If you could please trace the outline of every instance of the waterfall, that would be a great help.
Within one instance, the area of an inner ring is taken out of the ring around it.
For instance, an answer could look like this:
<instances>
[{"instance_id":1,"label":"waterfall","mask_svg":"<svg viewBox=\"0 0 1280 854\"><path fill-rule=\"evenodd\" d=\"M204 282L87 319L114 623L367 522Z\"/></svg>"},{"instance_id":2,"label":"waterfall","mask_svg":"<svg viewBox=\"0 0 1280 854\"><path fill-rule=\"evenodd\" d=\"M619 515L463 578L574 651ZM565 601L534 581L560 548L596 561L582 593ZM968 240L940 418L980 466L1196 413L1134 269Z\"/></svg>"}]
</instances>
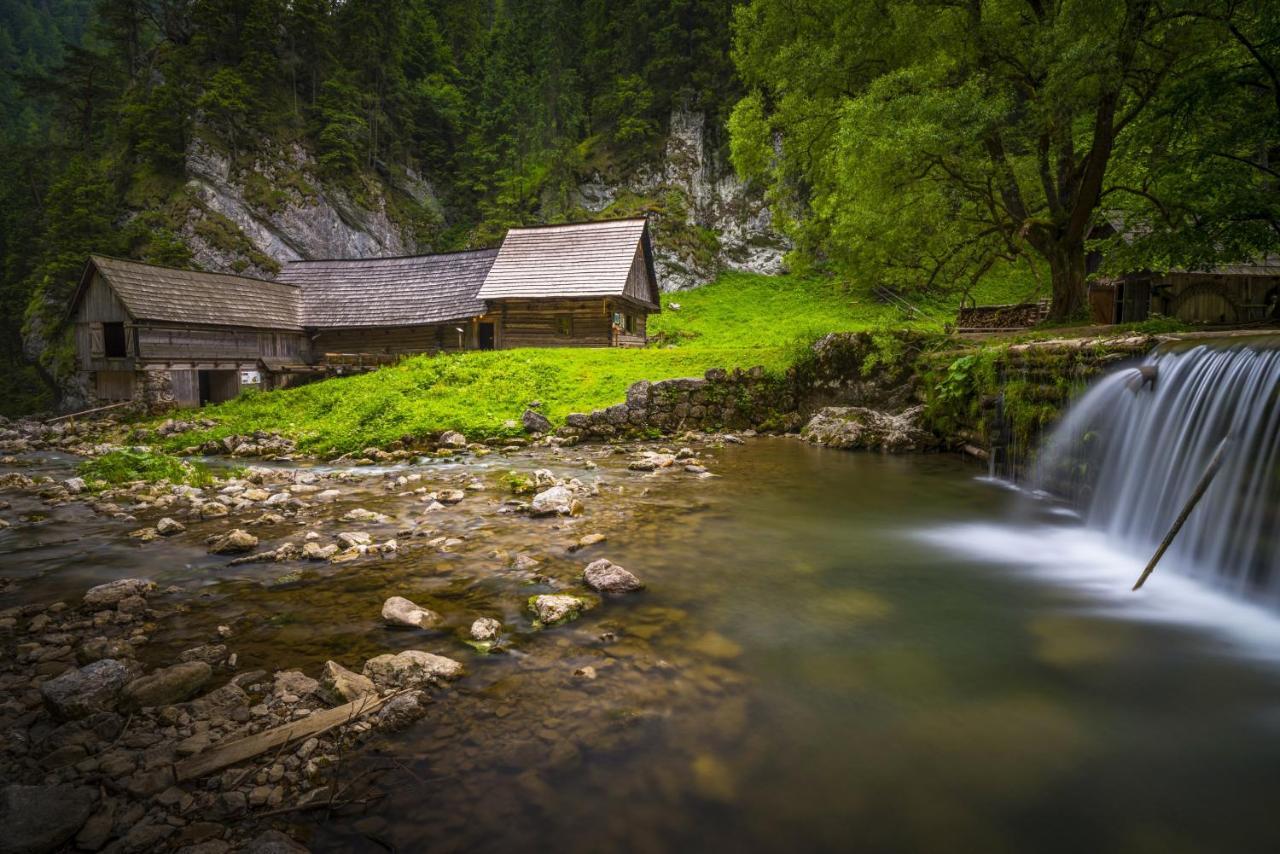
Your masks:
<instances>
[{"instance_id":1,"label":"waterfall","mask_svg":"<svg viewBox=\"0 0 1280 854\"><path fill-rule=\"evenodd\" d=\"M1192 492L1221 440L1230 436L1222 468L1161 563L1160 573L1172 570L1198 576L1248 597L1280 601L1280 348L1274 338L1268 343L1160 349L1138 366L1119 369L1096 380L1070 408L1045 441L1037 458L1034 481L1040 489L1072 500L1090 527L1106 532L1122 547L1149 558Z\"/></svg>"}]
</instances>

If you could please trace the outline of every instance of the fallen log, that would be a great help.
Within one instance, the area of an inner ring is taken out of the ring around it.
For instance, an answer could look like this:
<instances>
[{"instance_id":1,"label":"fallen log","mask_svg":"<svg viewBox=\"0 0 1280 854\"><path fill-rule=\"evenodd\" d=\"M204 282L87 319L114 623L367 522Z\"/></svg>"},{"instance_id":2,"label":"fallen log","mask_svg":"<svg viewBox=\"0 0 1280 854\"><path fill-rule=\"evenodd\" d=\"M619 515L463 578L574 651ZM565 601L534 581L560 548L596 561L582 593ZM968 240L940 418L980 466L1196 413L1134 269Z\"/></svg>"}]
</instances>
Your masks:
<instances>
[{"instance_id":1,"label":"fallen log","mask_svg":"<svg viewBox=\"0 0 1280 854\"><path fill-rule=\"evenodd\" d=\"M318 712L301 719L225 744L220 744L176 764L175 775L178 782L197 779L249 760L272 749L278 749L291 742L320 734L338 726L348 723L376 710L405 691L400 691L380 698L367 696L334 708Z\"/></svg>"},{"instance_id":2,"label":"fallen log","mask_svg":"<svg viewBox=\"0 0 1280 854\"><path fill-rule=\"evenodd\" d=\"M50 424L64 420L76 418L85 415L101 412L132 405L133 401L124 401L117 403L111 404L59 416L53 418L47 419L46 423Z\"/></svg>"},{"instance_id":3,"label":"fallen log","mask_svg":"<svg viewBox=\"0 0 1280 854\"><path fill-rule=\"evenodd\" d=\"M1221 466L1226 448L1232 438L1228 435L1220 443L1191 495L1185 505L1132 589L1136 591L1142 587L1187 520L1192 511L1205 493Z\"/></svg>"}]
</instances>

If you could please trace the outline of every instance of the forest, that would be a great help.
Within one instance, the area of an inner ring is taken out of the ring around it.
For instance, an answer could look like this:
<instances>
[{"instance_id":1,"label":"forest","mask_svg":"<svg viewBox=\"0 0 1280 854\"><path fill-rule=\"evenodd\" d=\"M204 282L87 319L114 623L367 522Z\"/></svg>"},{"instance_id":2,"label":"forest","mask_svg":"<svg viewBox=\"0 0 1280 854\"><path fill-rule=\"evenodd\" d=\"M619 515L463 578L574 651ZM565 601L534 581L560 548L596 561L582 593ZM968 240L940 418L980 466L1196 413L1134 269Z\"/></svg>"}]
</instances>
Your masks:
<instances>
[{"instance_id":1,"label":"forest","mask_svg":"<svg viewBox=\"0 0 1280 854\"><path fill-rule=\"evenodd\" d=\"M591 174L622 176L658 158L673 109L705 113L710 141L770 202L776 223L795 243L790 265L915 295L963 291L996 268L1020 263L1053 294L1053 317L1067 321L1083 312L1085 279L1104 258L1107 271L1201 265L1259 257L1279 245L1280 11L1266 0L999 0L962 4L940 0L654 0L345 0L15 0L0 10L0 297L7 400L46 393L59 372L58 315L89 251L177 266L195 265L182 228L193 201L184 194L188 154L198 138L250 171L258 152L296 143L313 157L324 179L358 200L407 171L431 181L439 206L396 194L392 211L423 251L490 245L511 225L565 220L573 188ZM262 204L270 206L282 188L259 186Z\"/></svg>"}]
</instances>

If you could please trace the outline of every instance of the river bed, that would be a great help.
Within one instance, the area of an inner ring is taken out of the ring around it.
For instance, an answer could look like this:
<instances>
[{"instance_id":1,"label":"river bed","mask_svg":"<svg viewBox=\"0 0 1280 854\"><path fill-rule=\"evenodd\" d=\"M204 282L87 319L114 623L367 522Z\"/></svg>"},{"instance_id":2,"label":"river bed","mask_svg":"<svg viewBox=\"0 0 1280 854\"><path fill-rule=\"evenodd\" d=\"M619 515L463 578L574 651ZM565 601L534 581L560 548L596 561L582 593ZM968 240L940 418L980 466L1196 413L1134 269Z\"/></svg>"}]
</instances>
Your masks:
<instances>
[{"instance_id":1,"label":"river bed","mask_svg":"<svg viewBox=\"0 0 1280 854\"><path fill-rule=\"evenodd\" d=\"M976 466L951 456L884 457L813 448L791 439L761 439L705 451L711 479L679 471L635 472L606 448L578 448L559 456L536 452L366 471L324 516L261 533L265 544L317 527L333 531L337 514L358 505L393 518L367 527L378 541L421 513L417 497L388 493L386 479L417 472L425 484L483 482L390 557L338 565L228 564L204 551L203 536L228 527L225 519L193 523L181 537L141 545L126 538L137 523L101 518L75 502L52 510L10 493L9 519L40 511L48 518L0 532L0 573L19 582L0 605L74 598L101 581L144 574L172 592L185 610L160 624L144 656L160 662L230 626L240 670L299 668L313 675L330 658L352 668L380 653L418 647L462 660L469 675L436 694L425 719L365 747L355 767L386 767L375 779L383 798L360 815L288 818L314 851L824 851L1274 851L1280 844L1273 808L1280 791L1280 674L1268 639L1279 623L1265 611L1195 609L1197 587L1175 576L1161 595L1159 573L1130 612L1095 564L1129 560L1072 549L1089 536L1061 509L982 478ZM529 595L574 587L585 563L602 556L627 567L648 585L642 593L604 600L573 623L538 630L524 606ZM600 485L581 518L540 520L502 512L501 474L539 468ZM445 614L447 626L431 633L384 628L378 616L382 601L398 594ZM465 628L478 616L494 616L507 627L509 652L483 655L463 643ZM25 471L63 472L70 461L47 457ZM592 531L607 541L570 553L568 547ZM511 566L517 552L540 561L533 569Z\"/></svg>"}]
</instances>

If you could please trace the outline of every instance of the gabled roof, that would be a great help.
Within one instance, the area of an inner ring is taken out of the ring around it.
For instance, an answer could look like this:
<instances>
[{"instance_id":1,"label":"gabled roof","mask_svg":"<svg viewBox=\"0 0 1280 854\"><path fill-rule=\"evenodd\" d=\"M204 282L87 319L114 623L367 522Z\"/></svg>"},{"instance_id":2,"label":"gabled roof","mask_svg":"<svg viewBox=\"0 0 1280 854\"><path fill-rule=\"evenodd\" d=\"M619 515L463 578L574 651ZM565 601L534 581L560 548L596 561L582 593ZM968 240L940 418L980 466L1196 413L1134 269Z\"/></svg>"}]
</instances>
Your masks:
<instances>
[{"instance_id":1,"label":"gabled roof","mask_svg":"<svg viewBox=\"0 0 1280 854\"><path fill-rule=\"evenodd\" d=\"M509 230L479 293L481 299L625 296L630 272L639 249L649 278L647 302L655 306L659 303L651 243L645 218L638 218L515 229Z\"/></svg>"},{"instance_id":2,"label":"gabled roof","mask_svg":"<svg viewBox=\"0 0 1280 854\"><path fill-rule=\"evenodd\" d=\"M495 248L461 252L403 257L289 262L279 275L278 280L300 286L302 293L302 325L311 328L411 326L465 319L484 314L486 304L476 296L498 253Z\"/></svg>"},{"instance_id":3,"label":"gabled roof","mask_svg":"<svg viewBox=\"0 0 1280 854\"><path fill-rule=\"evenodd\" d=\"M201 325L216 325L301 331L301 308L299 290L293 285L241 276L176 269L96 255L90 257L70 306L73 312L95 271L106 280L133 319Z\"/></svg>"}]
</instances>

